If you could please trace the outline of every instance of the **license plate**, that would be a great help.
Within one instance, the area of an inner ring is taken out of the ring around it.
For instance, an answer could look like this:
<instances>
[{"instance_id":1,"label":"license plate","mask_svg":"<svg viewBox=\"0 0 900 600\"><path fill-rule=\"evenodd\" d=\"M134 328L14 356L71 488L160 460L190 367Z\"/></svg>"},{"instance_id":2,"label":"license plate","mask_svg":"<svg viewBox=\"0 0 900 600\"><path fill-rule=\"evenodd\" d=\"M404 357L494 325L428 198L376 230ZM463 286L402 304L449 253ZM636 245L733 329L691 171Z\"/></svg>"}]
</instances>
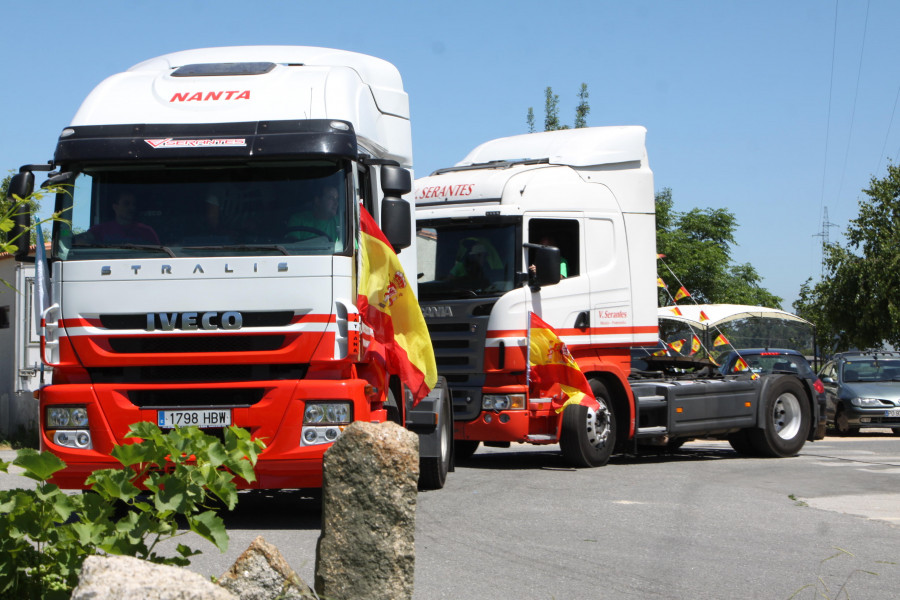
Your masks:
<instances>
[{"instance_id":1,"label":"license plate","mask_svg":"<svg viewBox=\"0 0 900 600\"><path fill-rule=\"evenodd\" d=\"M890 410L886 410L884 416L887 417L900 417L900 409L894 409Z\"/></svg>"},{"instance_id":2,"label":"license plate","mask_svg":"<svg viewBox=\"0 0 900 600\"><path fill-rule=\"evenodd\" d=\"M161 428L168 428L194 426L202 428L218 428L230 426L232 423L232 414L230 409L221 410L207 409L195 409L193 410L162 410L158 411L158 426Z\"/></svg>"}]
</instances>

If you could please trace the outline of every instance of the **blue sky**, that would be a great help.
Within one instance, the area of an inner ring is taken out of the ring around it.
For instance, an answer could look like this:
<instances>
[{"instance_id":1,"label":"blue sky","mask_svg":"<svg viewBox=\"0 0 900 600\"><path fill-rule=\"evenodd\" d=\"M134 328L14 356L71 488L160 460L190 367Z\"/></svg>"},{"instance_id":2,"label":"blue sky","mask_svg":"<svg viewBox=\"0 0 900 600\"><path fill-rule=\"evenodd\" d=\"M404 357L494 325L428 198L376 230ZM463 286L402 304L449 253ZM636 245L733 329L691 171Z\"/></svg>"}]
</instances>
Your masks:
<instances>
[{"instance_id":1,"label":"blue sky","mask_svg":"<svg viewBox=\"0 0 900 600\"><path fill-rule=\"evenodd\" d=\"M4 94L0 98L0 169L4 171L51 158L59 131L65 127L90 89L107 76L146 59L177 50L224 45L289 44L334 47L382 57L398 66L410 97L416 174L420 176L460 160L472 147L489 139L526 132L527 107L534 107L537 121L542 124L544 89L550 85L559 96L561 121L572 124L580 83L587 83L590 95L589 126L642 125L648 128L648 149L657 189L671 187L677 210L724 207L736 214L739 224L733 261L752 263L764 278L763 285L783 299L787 310L807 277L819 277L823 209L828 209L830 240L839 240L872 176L883 177L888 160L900 158L900 112L894 114L900 83L900 2L890 0L692 1L510 1L384 2L273 0L48 1L3 3L0 48Z\"/></svg>"}]
</instances>

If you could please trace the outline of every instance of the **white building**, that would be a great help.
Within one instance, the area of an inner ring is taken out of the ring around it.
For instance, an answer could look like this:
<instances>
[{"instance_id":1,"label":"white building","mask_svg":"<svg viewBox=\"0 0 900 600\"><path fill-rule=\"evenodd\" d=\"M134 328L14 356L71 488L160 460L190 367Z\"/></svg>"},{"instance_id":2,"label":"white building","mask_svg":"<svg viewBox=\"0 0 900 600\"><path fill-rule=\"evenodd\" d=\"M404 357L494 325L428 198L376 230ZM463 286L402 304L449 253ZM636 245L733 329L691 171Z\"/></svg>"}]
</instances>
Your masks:
<instances>
[{"instance_id":1,"label":"white building","mask_svg":"<svg viewBox=\"0 0 900 600\"><path fill-rule=\"evenodd\" d=\"M0 284L0 435L7 437L16 436L22 429L37 440L38 424L38 401L32 393L39 388L41 381L40 340L35 323L32 301L33 280L35 268L33 263L18 263L10 253L0 253L0 280L10 285ZM44 377L49 383L49 371Z\"/></svg>"}]
</instances>

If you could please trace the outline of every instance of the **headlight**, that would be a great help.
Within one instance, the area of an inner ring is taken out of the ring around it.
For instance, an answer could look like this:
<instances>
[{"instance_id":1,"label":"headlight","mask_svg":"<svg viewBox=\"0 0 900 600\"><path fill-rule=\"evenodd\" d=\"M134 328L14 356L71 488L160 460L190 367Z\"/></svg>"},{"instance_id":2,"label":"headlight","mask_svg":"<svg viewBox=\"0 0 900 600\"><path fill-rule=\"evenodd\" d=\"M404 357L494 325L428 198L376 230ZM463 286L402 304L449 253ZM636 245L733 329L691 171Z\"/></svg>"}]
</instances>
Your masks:
<instances>
[{"instance_id":1,"label":"headlight","mask_svg":"<svg viewBox=\"0 0 900 600\"><path fill-rule=\"evenodd\" d=\"M352 410L349 402L310 402L306 404L303 422L305 424L317 424L321 423L338 424L349 423L352 419Z\"/></svg>"},{"instance_id":2,"label":"headlight","mask_svg":"<svg viewBox=\"0 0 900 600\"><path fill-rule=\"evenodd\" d=\"M45 426L47 429L68 428L88 428L89 424L88 418L88 414L84 406L51 406L46 408L45 419Z\"/></svg>"},{"instance_id":3,"label":"headlight","mask_svg":"<svg viewBox=\"0 0 900 600\"><path fill-rule=\"evenodd\" d=\"M857 398L852 398L850 402L855 406L862 407L879 408L884 406L882 400L875 398L859 397Z\"/></svg>"},{"instance_id":4,"label":"headlight","mask_svg":"<svg viewBox=\"0 0 900 600\"><path fill-rule=\"evenodd\" d=\"M513 394L503 395L487 394L483 396L482 406L483 410L503 411L506 410L520 410L525 408L525 394Z\"/></svg>"}]
</instances>

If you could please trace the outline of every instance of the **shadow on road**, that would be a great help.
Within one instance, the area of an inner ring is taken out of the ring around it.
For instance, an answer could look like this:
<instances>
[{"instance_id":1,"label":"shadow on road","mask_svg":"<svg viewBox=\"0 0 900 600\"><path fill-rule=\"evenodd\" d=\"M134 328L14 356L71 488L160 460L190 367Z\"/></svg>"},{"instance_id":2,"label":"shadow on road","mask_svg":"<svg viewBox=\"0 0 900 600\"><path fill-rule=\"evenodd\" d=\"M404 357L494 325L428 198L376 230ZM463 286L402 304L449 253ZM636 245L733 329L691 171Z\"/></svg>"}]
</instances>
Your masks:
<instances>
[{"instance_id":1,"label":"shadow on road","mask_svg":"<svg viewBox=\"0 0 900 600\"><path fill-rule=\"evenodd\" d=\"M239 493L238 503L233 511L221 510L218 514L223 518L227 529L281 530L285 529L308 530L321 530L321 492L317 490L247 490Z\"/></svg>"},{"instance_id":2,"label":"shadow on road","mask_svg":"<svg viewBox=\"0 0 900 600\"><path fill-rule=\"evenodd\" d=\"M577 470L567 463L557 448L542 450L531 447L521 447L502 450L492 449L487 451L481 450L471 457L463 460L457 460L456 467L493 470L553 470L564 471ZM627 465L656 464L664 462L704 461L726 459L738 460L749 458L738 454L730 448L704 447L690 447L672 451L651 449L643 451L637 455L629 454L613 456L610 460L610 465Z\"/></svg>"}]
</instances>

